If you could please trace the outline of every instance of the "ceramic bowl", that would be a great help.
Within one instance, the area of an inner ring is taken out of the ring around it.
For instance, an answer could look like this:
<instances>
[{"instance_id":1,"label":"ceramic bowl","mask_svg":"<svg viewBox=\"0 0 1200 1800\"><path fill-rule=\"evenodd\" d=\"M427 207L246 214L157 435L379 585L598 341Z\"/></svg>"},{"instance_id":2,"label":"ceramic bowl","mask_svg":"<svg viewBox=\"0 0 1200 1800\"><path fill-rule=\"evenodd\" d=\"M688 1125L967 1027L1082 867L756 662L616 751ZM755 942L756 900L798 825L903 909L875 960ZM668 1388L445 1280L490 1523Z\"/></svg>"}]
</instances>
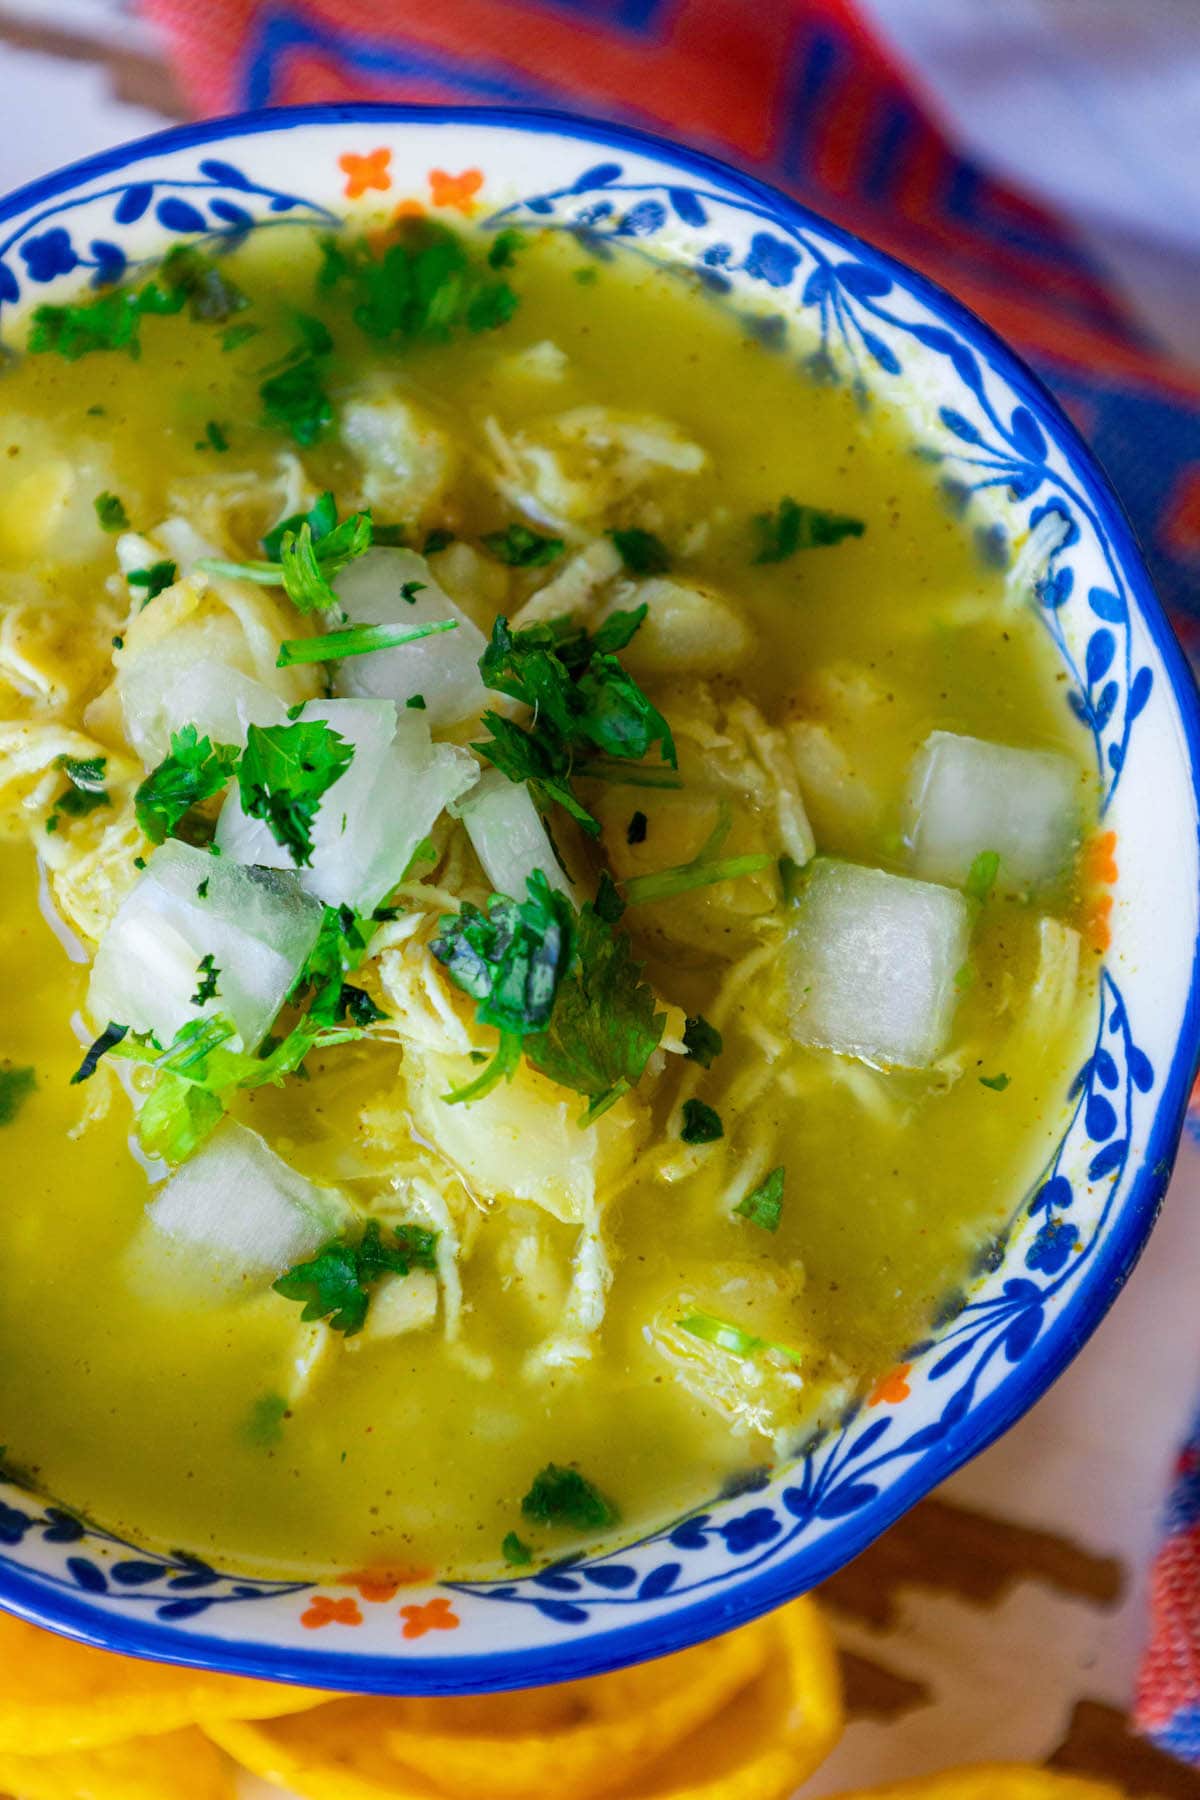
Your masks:
<instances>
[{"instance_id":1,"label":"ceramic bowl","mask_svg":"<svg viewBox=\"0 0 1200 1800\"><path fill-rule=\"evenodd\" d=\"M839 228L708 158L619 127L537 112L331 105L182 127L79 164L24 189L0 205L0 341L11 338L23 308L119 277L178 242L216 243L296 219L327 225L412 199L450 219L567 230L595 257L634 256L689 271L726 304L747 311L780 358L780 381L795 379L796 366L900 406L985 553L1000 559L1040 521L1049 552L1030 574L1032 603L1063 665L1063 697L1091 741L1112 855L1096 929L1107 939L1089 1054L1062 1097L1058 1147L1014 1208L1006 1240L874 1395L761 1488L724 1496L632 1544L523 1577L412 1588L272 1580L127 1542L12 1482L0 1487L0 1605L97 1645L204 1666L349 1689L428 1693L491 1689L577 1677L687 1646L750 1618L821 1581L1023 1413L1073 1357L1117 1294L1148 1234L1169 1175L1197 1050L1197 696L1118 503L1079 437L1037 380L984 325L945 293Z\"/></svg>"}]
</instances>

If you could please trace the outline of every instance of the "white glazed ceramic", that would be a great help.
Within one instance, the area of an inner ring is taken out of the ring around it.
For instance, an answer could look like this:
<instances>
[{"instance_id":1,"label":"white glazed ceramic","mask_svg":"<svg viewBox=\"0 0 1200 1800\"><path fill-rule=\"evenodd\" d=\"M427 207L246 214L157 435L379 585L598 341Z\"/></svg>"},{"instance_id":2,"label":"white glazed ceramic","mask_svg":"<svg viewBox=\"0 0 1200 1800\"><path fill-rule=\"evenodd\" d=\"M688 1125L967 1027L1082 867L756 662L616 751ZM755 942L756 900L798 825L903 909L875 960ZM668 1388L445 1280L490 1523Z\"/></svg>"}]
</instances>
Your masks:
<instances>
[{"instance_id":1,"label":"white glazed ceramic","mask_svg":"<svg viewBox=\"0 0 1200 1800\"><path fill-rule=\"evenodd\" d=\"M1061 522L1058 546L1033 576L1035 605L1067 672L1063 696L1091 743L1118 867L1091 1051L1062 1100L1059 1147L1015 1202L1007 1238L896 1373L792 1467L618 1550L519 1578L393 1590L385 1583L266 1581L127 1543L13 1482L0 1486L0 1603L29 1618L99 1644L168 1659L349 1689L437 1692L524 1685L577 1676L692 1644L812 1587L1028 1408L1079 1348L1120 1289L1150 1229L1167 1179L1194 1070L1197 1039L1197 705L1194 689L1115 498L1076 433L1034 377L977 319L931 284L786 199L708 159L627 130L548 114L358 106L279 111L178 129L78 165L17 193L0 207L0 342L27 306L124 275L176 242L221 240L296 218L326 225L408 199L488 228L525 222L573 232L586 254L644 257L694 273L727 304L747 311L780 358L780 382L796 379L795 366L902 407L987 555L1008 561L1010 542L1052 512Z\"/></svg>"}]
</instances>

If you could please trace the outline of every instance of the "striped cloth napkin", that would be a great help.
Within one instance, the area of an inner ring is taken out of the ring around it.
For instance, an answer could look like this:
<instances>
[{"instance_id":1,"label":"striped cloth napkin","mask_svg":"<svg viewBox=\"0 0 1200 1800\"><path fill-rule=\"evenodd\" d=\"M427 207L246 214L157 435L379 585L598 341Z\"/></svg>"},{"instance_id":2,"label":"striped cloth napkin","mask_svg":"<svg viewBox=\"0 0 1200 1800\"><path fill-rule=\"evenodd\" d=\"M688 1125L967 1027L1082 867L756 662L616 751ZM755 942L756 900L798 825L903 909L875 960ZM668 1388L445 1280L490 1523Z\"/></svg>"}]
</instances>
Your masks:
<instances>
[{"instance_id":1,"label":"striped cloth napkin","mask_svg":"<svg viewBox=\"0 0 1200 1800\"><path fill-rule=\"evenodd\" d=\"M705 147L794 195L944 283L1016 345L1052 388L1100 457L1130 513L1183 645L1200 661L1200 381L1161 352L1068 225L955 149L925 110L905 75L848 0L446 0L424 7L369 0L141 0L142 12L165 32L180 83L201 116L275 104L364 99L552 106L614 117ZM1182 1455L1154 1579L1151 1639L1137 1699L1137 1722L1165 1749L1200 1764L1200 1421Z\"/></svg>"}]
</instances>

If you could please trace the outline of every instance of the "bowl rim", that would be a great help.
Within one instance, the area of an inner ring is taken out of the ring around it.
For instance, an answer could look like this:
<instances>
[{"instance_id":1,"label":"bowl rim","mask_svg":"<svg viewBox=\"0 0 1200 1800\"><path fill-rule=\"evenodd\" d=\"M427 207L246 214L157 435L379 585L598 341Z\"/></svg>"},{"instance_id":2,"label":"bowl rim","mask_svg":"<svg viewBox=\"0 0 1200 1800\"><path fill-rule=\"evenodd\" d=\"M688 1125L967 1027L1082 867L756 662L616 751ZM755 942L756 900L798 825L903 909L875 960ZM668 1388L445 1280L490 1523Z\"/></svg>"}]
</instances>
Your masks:
<instances>
[{"instance_id":1,"label":"bowl rim","mask_svg":"<svg viewBox=\"0 0 1200 1800\"><path fill-rule=\"evenodd\" d=\"M216 1638L112 1614L82 1597L49 1588L35 1577L0 1564L0 1609L97 1647L191 1667L345 1691L422 1694L491 1691L576 1679L687 1648L748 1621L810 1589L863 1551L915 1503L999 1437L1040 1398L1095 1331L1123 1287L1149 1237L1170 1177L1200 1056L1200 935L1198 931L1183 1018L1141 1160L1107 1239L1080 1290L1014 1372L929 1454L813 1547L800 1547L750 1578L731 1573L717 1593L668 1615L610 1629L585 1629L571 1639L521 1651L493 1650L435 1657L298 1649L257 1641ZM951 324L1023 400L1077 473L1128 580L1130 595L1164 668L1182 734L1200 854L1200 691L1154 587L1128 516L1092 451L1044 383L988 324L932 279L769 184L709 154L640 128L552 108L353 101L252 110L168 127L64 166L0 198L0 222L151 155L315 126L346 124L485 126L535 136L549 132L601 147L650 156L691 175L705 177L799 225L809 224L852 255L864 255ZM806 1568L798 1583L792 1570L801 1558Z\"/></svg>"}]
</instances>

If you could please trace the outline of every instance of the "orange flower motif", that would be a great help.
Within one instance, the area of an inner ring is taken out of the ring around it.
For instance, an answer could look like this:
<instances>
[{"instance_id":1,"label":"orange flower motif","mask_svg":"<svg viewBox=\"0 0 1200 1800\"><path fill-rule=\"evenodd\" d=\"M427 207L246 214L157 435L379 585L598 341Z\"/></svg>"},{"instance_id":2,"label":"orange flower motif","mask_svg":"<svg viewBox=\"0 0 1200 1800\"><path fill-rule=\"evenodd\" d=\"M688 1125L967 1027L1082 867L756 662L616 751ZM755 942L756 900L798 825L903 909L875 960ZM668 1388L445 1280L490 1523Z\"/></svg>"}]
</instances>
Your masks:
<instances>
[{"instance_id":1,"label":"orange flower motif","mask_svg":"<svg viewBox=\"0 0 1200 1800\"><path fill-rule=\"evenodd\" d=\"M406 219L423 217L425 213L425 207L419 200L409 197L399 202L391 214L393 223L399 223Z\"/></svg>"},{"instance_id":2,"label":"orange flower motif","mask_svg":"<svg viewBox=\"0 0 1200 1800\"><path fill-rule=\"evenodd\" d=\"M1119 872L1115 857L1117 837L1116 831L1110 830L1091 839L1085 853L1085 872L1090 880L1099 884L1113 885L1118 881Z\"/></svg>"},{"instance_id":3,"label":"orange flower motif","mask_svg":"<svg viewBox=\"0 0 1200 1800\"><path fill-rule=\"evenodd\" d=\"M445 1596L439 1596L422 1605L409 1605L399 1608L399 1615L404 1621L402 1635L407 1639L418 1639L430 1630L454 1630L461 1624L452 1609L450 1601Z\"/></svg>"},{"instance_id":4,"label":"orange flower motif","mask_svg":"<svg viewBox=\"0 0 1200 1800\"><path fill-rule=\"evenodd\" d=\"M869 1398L868 1405L872 1407L881 1404L895 1405L908 1398L911 1390L907 1379L911 1369L911 1364L903 1363L898 1365L880 1380Z\"/></svg>"},{"instance_id":5,"label":"orange flower motif","mask_svg":"<svg viewBox=\"0 0 1200 1800\"><path fill-rule=\"evenodd\" d=\"M1090 947L1099 952L1105 951L1111 946L1112 937L1110 917L1113 907L1113 897L1110 893L1098 897L1089 911L1085 923L1085 936Z\"/></svg>"},{"instance_id":6,"label":"orange flower motif","mask_svg":"<svg viewBox=\"0 0 1200 1800\"><path fill-rule=\"evenodd\" d=\"M455 176L437 168L429 172L429 181L433 205L440 207L453 207L466 214L474 210L473 197L482 187L484 179L483 172L476 167Z\"/></svg>"},{"instance_id":7,"label":"orange flower motif","mask_svg":"<svg viewBox=\"0 0 1200 1800\"><path fill-rule=\"evenodd\" d=\"M423 1584L431 1578L433 1571L427 1568L409 1568L361 1570L348 1573L339 1578L340 1584L355 1587L364 1603L386 1603L393 1599L401 1587Z\"/></svg>"},{"instance_id":8,"label":"orange flower motif","mask_svg":"<svg viewBox=\"0 0 1200 1800\"><path fill-rule=\"evenodd\" d=\"M318 1593L312 1599L307 1609L301 1616L300 1623L307 1629L316 1629L332 1624L358 1626L363 1622L360 1608L355 1600L349 1597L336 1599Z\"/></svg>"},{"instance_id":9,"label":"orange flower motif","mask_svg":"<svg viewBox=\"0 0 1200 1800\"><path fill-rule=\"evenodd\" d=\"M365 155L346 153L339 157L339 166L346 175L345 197L352 200L359 198L370 189L386 192L393 185L389 167L391 156L391 148L381 147Z\"/></svg>"}]
</instances>

